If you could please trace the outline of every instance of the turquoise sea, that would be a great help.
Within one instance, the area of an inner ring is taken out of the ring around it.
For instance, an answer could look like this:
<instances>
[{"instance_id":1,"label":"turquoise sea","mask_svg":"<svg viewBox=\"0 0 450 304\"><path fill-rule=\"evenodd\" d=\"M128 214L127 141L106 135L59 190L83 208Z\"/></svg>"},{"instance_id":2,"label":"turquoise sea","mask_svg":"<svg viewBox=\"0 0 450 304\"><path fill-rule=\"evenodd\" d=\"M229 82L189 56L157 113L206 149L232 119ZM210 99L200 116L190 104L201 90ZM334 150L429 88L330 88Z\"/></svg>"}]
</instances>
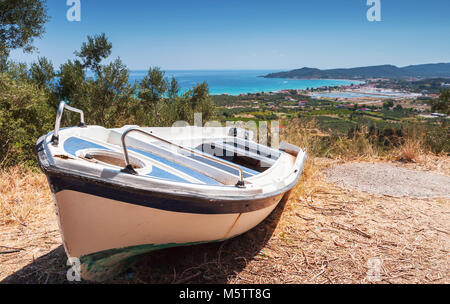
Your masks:
<instances>
[{"instance_id":1,"label":"turquoise sea","mask_svg":"<svg viewBox=\"0 0 450 304\"><path fill-rule=\"evenodd\" d=\"M297 89L316 88L324 86L339 86L343 85L356 84L361 82L346 80L296 80L273 78L268 78L258 77L272 72L276 72L280 70L167 70L164 74L170 78L175 77L183 91L185 91L199 83L205 81L208 83L211 95L218 95L223 94L236 95L248 93L267 92L272 92L287 89ZM147 75L147 71L134 70L130 72L130 82L138 81Z\"/></svg>"}]
</instances>

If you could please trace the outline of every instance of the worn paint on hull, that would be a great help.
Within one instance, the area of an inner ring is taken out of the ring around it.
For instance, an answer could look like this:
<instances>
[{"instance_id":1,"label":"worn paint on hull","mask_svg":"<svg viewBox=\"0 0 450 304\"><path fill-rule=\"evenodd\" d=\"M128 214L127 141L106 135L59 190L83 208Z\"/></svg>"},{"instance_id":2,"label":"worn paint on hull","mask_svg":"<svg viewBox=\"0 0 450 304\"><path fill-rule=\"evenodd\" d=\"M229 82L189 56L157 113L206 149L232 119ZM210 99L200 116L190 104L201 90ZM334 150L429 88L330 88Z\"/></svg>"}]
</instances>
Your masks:
<instances>
[{"instance_id":1,"label":"worn paint on hull","mask_svg":"<svg viewBox=\"0 0 450 304\"><path fill-rule=\"evenodd\" d=\"M81 276L86 280L100 282L112 278L126 270L134 261L135 263L137 257L143 254L158 250L175 247L197 245L207 243L223 241L224 240L216 240L218 241L196 242L181 244L173 243L156 245L150 244L117 249L113 249L82 256L80 258Z\"/></svg>"}]
</instances>

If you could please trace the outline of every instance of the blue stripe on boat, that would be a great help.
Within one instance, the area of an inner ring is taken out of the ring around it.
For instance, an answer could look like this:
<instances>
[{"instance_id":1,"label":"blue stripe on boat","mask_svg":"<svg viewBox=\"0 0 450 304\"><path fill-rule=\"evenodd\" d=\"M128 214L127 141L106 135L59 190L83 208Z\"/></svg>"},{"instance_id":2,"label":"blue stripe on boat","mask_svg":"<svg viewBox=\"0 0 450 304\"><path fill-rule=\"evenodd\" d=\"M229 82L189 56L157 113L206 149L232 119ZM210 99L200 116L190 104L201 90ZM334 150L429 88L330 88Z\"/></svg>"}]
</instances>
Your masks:
<instances>
[{"instance_id":1,"label":"blue stripe on boat","mask_svg":"<svg viewBox=\"0 0 450 304\"><path fill-rule=\"evenodd\" d=\"M69 137L64 143L64 150L68 153L74 155L72 156L76 156L76 152L80 150L93 148L98 149L106 150L110 150L111 149L105 147L85 140L75 137Z\"/></svg>"},{"instance_id":2,"label":"blue stripe on boat","mask_svg":"<svg viewBox=\"0 0 450 304\"><path fill-rule=\"evenodd\" d=\"M166 171L160 168L153 165L152 166L152 172L146 175L153 177L172 181L188 183L192 183L180 177Z\"/></svg>"},{"instance_id":3,"label":"blue stripe on boat","mask_svg":"<svg viewBox=\"0 0 450 304\"><path fill-rule=\"evenodd\" d=\"M71 155L76 156L76 152L80 150L89 149L93 148L94 149L98 149L107 150L111 151L111 149L86 140L75 137L69 137L64 143L64 150ZM153 165L152 168L152 172L147 175L147 176L179 182L192 183L180 177L166 171Z\"/></svg>"},{"instance_id":4,"label":"blue stripe on boat","mask_svg":"<svg viewBox=\"0 0 450 304\"><path fill-rule=\"evenodd\" d=\"M239 171L235 169L230 167L213 161L199 156L193 155L188 155L188 157L192 158L198 161L205 163L209 165L220 169L236 175L239 175ZM241 168L244 172L244 177L247 178L259 174L259 172L230 162L230 164L232 164ZM221 160L226 162L226 160L221 159Z\"/></svg>"},{"instance_id":5,"label":"blue stripe on boat","mask_svg":"<svg viewBox=\"0 0 450 304\"><path fill-rule=\"evenodd\" d=\"M171 167L203 182L206 184L211 185L222 185L218 181L200 173L194 170L164 158L158 156L149 152L130 147L128 149L143 155Z\"/></svg>"}]
</instances>

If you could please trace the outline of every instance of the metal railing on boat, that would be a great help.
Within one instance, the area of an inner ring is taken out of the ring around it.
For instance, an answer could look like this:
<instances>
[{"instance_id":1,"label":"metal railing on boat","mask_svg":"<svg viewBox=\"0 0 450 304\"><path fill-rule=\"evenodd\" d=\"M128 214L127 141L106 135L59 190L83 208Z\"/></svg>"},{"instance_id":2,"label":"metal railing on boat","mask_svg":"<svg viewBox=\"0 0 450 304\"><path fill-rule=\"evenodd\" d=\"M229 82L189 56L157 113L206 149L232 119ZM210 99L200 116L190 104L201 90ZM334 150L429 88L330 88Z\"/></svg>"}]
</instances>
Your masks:
<instances>
[{"instance_id":1,"label":"metal railing on boat","mask_svg":"<svg viewBox=\"0 0 450 304\"><path fill-rule=\"evenodd\" d=\"M80 114L80 122L79 127L85 127L84 114L85 113L81 110L70 106L65 102L67 101L61 101L59 104L57 112L55 126L53 135L51 141L54 146L57 146L59 142L59 133L60 125L64 109L66 109L70 111L75 112Z\"/></svg>"},{"instance_id":2,"label":"metal railing on boat","mask_svg":"<svg viewBox=\"0 0 450 304\"><path fill-rule=\"evenodd\" d=\"M127 135L132 132L137 132L148 136L165 143L176 147L180 149L196 155L235 169L239 171L240 179L237 183L235 187L244 188L245 186L244 177L244 173L242 168L238 166L214 157L206 155L197 151L180 145L160 137L153 134L137 128L130 128L123 133L121 137L122 146L123 148L126 166L120 171L135 175L139 174L135 171L130 162L125 140Z\"/></svg>"}]
</instances>

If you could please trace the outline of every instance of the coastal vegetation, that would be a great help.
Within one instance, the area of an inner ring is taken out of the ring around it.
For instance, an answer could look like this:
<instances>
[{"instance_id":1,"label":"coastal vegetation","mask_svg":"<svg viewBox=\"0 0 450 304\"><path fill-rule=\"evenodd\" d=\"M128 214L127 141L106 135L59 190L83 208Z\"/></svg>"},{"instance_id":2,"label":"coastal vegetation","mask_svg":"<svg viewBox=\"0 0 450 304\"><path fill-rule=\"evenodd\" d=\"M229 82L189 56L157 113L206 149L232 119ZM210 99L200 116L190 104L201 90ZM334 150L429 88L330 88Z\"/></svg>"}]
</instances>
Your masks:
<instances>
[{"instance_id":1,"label":"coastal vegetation","mask_svg":"<svg viewBox=\"0 0 450 304\"><path fill-rule=\"evenodd\" d=\"M28 53L34 50L33 42L35 38L41 37L45 33L44 25L49 19L44 1L40 0L4 0L0 2L0 69L5 67L9 54L11 50L20 49Z\"/></svg>"},{"instance_id":2,"label":"coastal vegetation","mask_svg":"<svg viewBox=\"0 0 450 304\"><path fill-rule=\"evenodd\" d=\"M177 120L192 124L195 112L201 112L205 121L213 118L215 109L206 83L200 83L182 94L175 78L168 79L158 67L151 67L146 76L140 82L130 83L129 70L119 57L104 63L111 55L112 44L104 34L88 36L87 41L82 44L80 50L74 52L76 59L68 60L56 70L50 59L42 57L30 65L8 60L10 50L21 49L30 53L33 49L33 39L42 36L44 23L48 20L44 1L34 0L22 0L20 1L1 1L0 6L1 25L0 30L0 95L0 168L21 164L35 166L34 146L38 137L49 132L53 126L57 107L60 100L65 100L73 106L84 110L87 123L101 125L107 127L119 127L125 124L132 124L150 126L169 126ZM66 115L63 121L64 125L73 125L77 123L75 115ZM26 18L26 24L19 21Z\"/></svg>"},{"instance_id":3,"label":"coastal vegetation","mask_svg":"<svg viewBox=\"0 0 450 304\"><path fill-rule=\"evenodd\" d=\"M108 127L117 127L127 124L150 126L170 126L176 121L184 121L193 125L194 112L200 112L204 122L214 119L238 121L263 121L280 120L283 127L293 124L295 120L314 121L320 130L323 154L327 155L326 148L345 139L351 141L356 133L362 132L383 150L393 149L403 142L412 129L423 130L423 141L433 153L450 153L448 136L440 136L436 134L448 134L448 119L423 120L417 119L417 109L387 100L382 107L374 105L346 105L332 98L328 99L313 98L306 93L295 90L276 93L259 93L240 96L210 96L207 83L200 83L183 94L176 79L166 77L163 71L156 67L150 67L145 78L131 84L129 70L120 58L111 59L112 44L104 34L89 36L79 49L74 51L75 59L68 60L58 68L54 67L50 59L42 57L30 65L7 60L10 51L19 48L29 52L33 50L33 39L41 37L44 31L44 25L48 18L44 2L36 0L2 1L2 23L0 35L0 50L3 63L0 67L0 166L4 167L22 163L35 166L34 145L37 138L51 130L54 122L56 109L60 100L66 100L73 106L83 109L88 124L96 124ZM448 90L441 89L440 97L427 101L433 111L448 114ZM403 69L412 72L417 70L445 72L447 64L411 66ZM78 118L74 115L65 115L63 125L75 125ZM17 21L24 17L29 21L26 25ZM28 16L31 7L36 13L32 16ZM352 73L361 70L349 69ZM364 71L373 69L364 67Z\"/></svg>"},{"instance_id":4,"label":"coastal vegetation","mask_svg":"<svg viewBox=\"0 0 450 304\"><path fill-rule=\"evenodd\" d=\"M443 84L446 85L450 82L450 78L427 78L425 79L388 79L381 79L373 81L375 89L376 88L393 89L416 93L435 94L439 94L443 88ZM420 100L427 100L427 97L421 97Z\"/></svg>"},{"instance_id":5,"label":"coastal vegetation","mask_svg":"<svg viewBox=\"0 0 450 304\"><path fill-rule=\"evenodd\" d=\"M280 120L281 126L288 129L298 121L307 122L314 122L314 128L320 136L321 155L332 157L339 156L335 148L329 149L338 142L342 147L344 142L351 146L353 140L359 141L363 136L371 144L373 149L385 154L391 152L409 140L411 136L420 138L425 150L435 153L450 153L450 131L447 117L436 117L432 119L424 119L419 116L422 112L415 108L411 100L388 100L374 104L362 104L337 101L333 98L317 99L307 95L303 92L291 90L283 93L265 94L250 94L239 96L212 96L218 107L218 112L222 121L229 120L255 121L266 120ZM429 111L444 113L448 110L448 90L443 89L438 97L430 101ZM303 128L296 126L295 129L304 132ZM355 155L359 155L358 151L354 151Z\"/></svg>"},{"instance_id":6,"label":"coastal vegetation","mask_svg":"<svg viewBox=\"0 0 450 304\"><path fill-rule=\"evenodd\" d=\"M441 113L446 115L450 115L450 90L442 90L441 93L440 98L436 99L431 102L431 111Z\"/></svg>"},{"instance_id":7,"label":"coastal vegetation","mask_svg":"<svg viewBox=\"0 0 450 304\"><path fill-rule=\"evenodd\" d=\"M201 83L184 93L180 93L179 86L175 78L169 80L159 68L150 68L146 76L140 82L130 83L129 71L119 57L106 64L102 62L110 56L112 45L104 34L88 37L88 41L83 44L80 50L75 52L77 59L68 61L60 66L59 70L55 70L50 60L41 58L30 66L20 63L9 61L0 72L0 126L2 130L0 137L0 165L7 166L23 162L35 164L34 145L38 137L49 132L54 124L56 109L60 100L66 100L73 106L84 110L87 124L101 125L107 127L119 127L126 124L153 126L171 126L176 120L192 124L195 112L201 112L205 121L214 117L214 106L206 83ZM63 118L63 124L76 125L78 117L68 115Z\"/></svg>"}]
</instances>

